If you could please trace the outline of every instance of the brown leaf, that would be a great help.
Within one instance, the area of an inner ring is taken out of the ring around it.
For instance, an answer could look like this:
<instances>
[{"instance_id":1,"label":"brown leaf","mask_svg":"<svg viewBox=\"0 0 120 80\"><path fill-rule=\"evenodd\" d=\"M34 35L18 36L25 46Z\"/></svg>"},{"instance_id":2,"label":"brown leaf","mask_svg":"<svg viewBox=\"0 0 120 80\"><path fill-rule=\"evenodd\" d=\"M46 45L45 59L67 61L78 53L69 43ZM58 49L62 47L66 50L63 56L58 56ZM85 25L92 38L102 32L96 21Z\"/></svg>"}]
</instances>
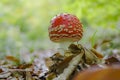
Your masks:
<instances>
[{"instance_id":1,"label":"brown leaf","mask_svg":"<svg viewBox=\"0 0 120 80\"><path fill-rule=\"evenodd\" d=\"M16 58L13 56L6 56L6 59L10 61L14 62L18 64L20 63L20 60Z\"/></svg>"},{"instance_id":2,"label":"brown leaf","mask_svg":"<svg viewBox=\"0 0 120 80\"><path fill-rule=\"evenodd\" d=\"M112 56L107 59L105 61L106 64L112 64L118 62L120 62L116 57Z\"/></svg>"},{"instance_id":3,"label":"brown leaf","mask_svg":"<svg viewBox=\"0 0 120 80\"><path fill-rule=\"evenodd\" d=\"M63 56L59 53L54 54L52 57L50 57L52 60L53 61L56 63L57 61L57 63L63 61L64 57L65 56Z\"/></svg>"},{"instance_id":4,"label":"brown leaf","mask_svg":"<svg viewBox=\"0 0 120 80\"><path fill-rule=\"evenodd\" d=\"M107 43L111 42L111 40L106 39L102 41L101 44L101 45Z\"/></svg>"},{"instance_id":5,"label":"brown leaf","mask_svg":"<svg viewBox=\"0 0 120 80\"><path fill-rule=\"evenodd\" d=\"M54 62L50 59L52 58L45 58L45 63L47 67L48 67L52 66Z\"/></svg>"},{"instance_id":6,"label":"brown leaf","mask_svg":"<svg viewBox=\"0 0 120 80\"><path fill-rule=\"evenodd\" d=\"M0 73L3 72L2 68L1 70L0 68Z\"/></svg>"},{"instance_id":7,"label":"brown leaf","mask_svg":"<svg viewBox=\"0 0 120 80\"><path fill-rule=\"evenodd\" d=\"M70 52L74 54L78 54L81 53L81 48L82 48L80 44L79 45L71 44L68 48Z\"/></svg>"},{"instance_id":8,"label":"brown leaf","mask_svg":"<svg viewBox=\"0 0 120 80\"><path fill-rule=\"evenodd\" d=\"M55 79L56 75L57 74L52 73L48 74L47 79L48 80L53 80L54 77Z\"/></svg>"},{"instance_id":9,"label":"brown leaf","mask_svg":"<svg viewBox=\"0 0 120 80\"><path fill-rule=\"evenodd\" d=\"M91 51L99 58L103 58L103 55L95 50L95 49L92 48Z\"/></svg>"},{"instance_id":10,"label":"brown leaf","mask_svg":"<svg viewBox=\"0 0 120 80\"><path fill-rule=\"evenodd\" d=\"M85 48L85 55L83 56L83 60L85 63L90 65L95 64L101 63L101 58L97 57L95 53L94 53L89 49Z\"/></svg>"},{"instance_id":11,"label":"brown leaf","mask_svg":"<svg viewBox=\"0 0 120 80\"><path fill-rule=\"evenodd\" d=\"M69 62L71 61L74 56L72 56L74 55L70 56L64 59L62 62L52 65L50 68L51 71L58 74L62 73L65 67L66 68L67 67Z\"/></svg>"},{"instance_id":12,"label":"brown leaf","mask_svg":"<svg viewBox=\"0 0 120 80\"><path fill-rule=\"evenodd\" d=\"M98 45L98 43L97 43L92 46L94 47L92 48L97 49Z\"/></svg>"},{"instance_id":13,"label":"brown leaf","mask_svg":"<svg viewBox=\"0 0 120 80\"><path fill-rule=\"evenodd\" d=\"M32 67L32 64L22 64L17 67L20 69L24 69Z\"/></svg>"},{"instance_id":14,"label":"brown leaf","mask_svg":"<svg viewBox=\"0 0 120 80\"><path fill-rule=\"evenodd\" d=\"M32 76L30 72L26 72L26 80L33 80Z\"/></svg>"},{"instance_id":15,"label":"brown leaf","mask_svg":"<svg viewBox=\"0 0 120 80\"><path fill-rule=\"evenodd\" d=\"M100 46L104 44L109 43L112 41L110 40L104 39L106 40L104 40L100 43L98 43L98 42L93 45L93 48L96 49Z\"/></svg>"}]
</instances>

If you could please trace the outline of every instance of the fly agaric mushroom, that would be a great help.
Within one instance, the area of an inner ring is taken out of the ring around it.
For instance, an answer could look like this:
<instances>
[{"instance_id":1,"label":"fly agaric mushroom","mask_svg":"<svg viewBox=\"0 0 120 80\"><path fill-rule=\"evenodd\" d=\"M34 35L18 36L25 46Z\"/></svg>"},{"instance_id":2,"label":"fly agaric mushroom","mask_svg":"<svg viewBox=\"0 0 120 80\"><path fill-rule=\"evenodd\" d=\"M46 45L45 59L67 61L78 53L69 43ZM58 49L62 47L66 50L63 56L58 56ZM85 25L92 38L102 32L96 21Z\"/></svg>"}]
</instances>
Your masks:
<instances>
[{"instance_id":1,"label":"fly agaric mushroom","mask_svg":"<svg viewBox=\"0 0 120 80\"><path fill-rule=\"evenodd\" d=\"M58 43L60 43L60 46L61 48L66 50L71 43L79 41L82 37L83 33L82 25L80 21L75 15L64 13L60 14L59 14L52 19L51 22L51 26L50 24L48 31L49 29L49 36L51 41Z\"/></svg>"}]
</instances>

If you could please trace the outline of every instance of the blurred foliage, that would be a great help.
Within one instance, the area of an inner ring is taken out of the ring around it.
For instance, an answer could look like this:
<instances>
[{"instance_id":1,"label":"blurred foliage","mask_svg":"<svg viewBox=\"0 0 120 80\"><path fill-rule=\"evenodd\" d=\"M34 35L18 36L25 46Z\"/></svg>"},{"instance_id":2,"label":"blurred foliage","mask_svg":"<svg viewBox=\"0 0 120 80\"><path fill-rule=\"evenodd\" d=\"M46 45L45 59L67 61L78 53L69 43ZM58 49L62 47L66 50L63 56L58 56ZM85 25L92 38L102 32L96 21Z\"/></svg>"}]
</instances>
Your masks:
<instances>
[{"instance_id":1,"label":"blurred foliage","mask_svg":"<svg viewBox=\"0 0 120 80\"><path fill-rule=\"evenodd\" d=\"M64 8L70 12L74 13L79 17L83 20L82 21L89 23L90 27L91 26L97 27L96 26L100 27L104 27L109 28L109 27L114 28L116 28L116 25L120 19L120 7L119 5L120 1L118 0L111 1L107 0L73 0L75 1L71 0L69 2L70 7L66 6L66 8Z\"/></svg>"},{"instance_id":2,"label":"blurred foliage","mask_svg":"<svg viewBox=\"0 0 120 80\"><path fill-rule=\"evenodd\" d=\"M24 48L29 50L30 51L38 50L43 49L53 48L54 46L52 45L55 45L51 43L48 36L48 26L51 24L49 23L52 17L59 13L64 13L62 12L71 13L79 17L81 20L83 24L85 29L88 27L98 28L102 27L106 29L112 29L111 33L112 32L114 33L113 31L119 32L120 29L118 24L120 23L120 5L119 7L120 0L1 0L0 3L0 53L13 54L13 52L16 56L16 50L18 54L20 50ZM0 54L4 56L6 54ZM91 37L93 33L94 35L94 32L92 32Z\"/></svg>"}]
</instances>

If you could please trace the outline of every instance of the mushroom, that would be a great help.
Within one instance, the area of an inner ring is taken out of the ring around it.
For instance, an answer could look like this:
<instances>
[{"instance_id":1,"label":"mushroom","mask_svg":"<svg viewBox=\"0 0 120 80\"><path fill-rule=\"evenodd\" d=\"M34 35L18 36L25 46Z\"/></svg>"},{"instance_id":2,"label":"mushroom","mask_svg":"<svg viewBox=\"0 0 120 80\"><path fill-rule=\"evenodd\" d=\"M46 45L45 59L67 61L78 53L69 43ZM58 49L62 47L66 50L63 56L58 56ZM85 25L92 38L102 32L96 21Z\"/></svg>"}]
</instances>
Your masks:
<instances>
[{"instance_id":1,"label":"mushroom","mask_svg":"<svg viewBox=\"0 0 120 80\"><path fill-rule=\"evenodd\" d=\"M49 36L51 41L58 43L60 43L60 48L66 50L68 49L68 47L71 43L79 41L82 37L83 33L82 25L79 19L74 15L66 13L61 13L63 14L59 14L52 18L51 22L51 26L50 24L48 31L49 29Z\"/></svg>"}]
</instances>

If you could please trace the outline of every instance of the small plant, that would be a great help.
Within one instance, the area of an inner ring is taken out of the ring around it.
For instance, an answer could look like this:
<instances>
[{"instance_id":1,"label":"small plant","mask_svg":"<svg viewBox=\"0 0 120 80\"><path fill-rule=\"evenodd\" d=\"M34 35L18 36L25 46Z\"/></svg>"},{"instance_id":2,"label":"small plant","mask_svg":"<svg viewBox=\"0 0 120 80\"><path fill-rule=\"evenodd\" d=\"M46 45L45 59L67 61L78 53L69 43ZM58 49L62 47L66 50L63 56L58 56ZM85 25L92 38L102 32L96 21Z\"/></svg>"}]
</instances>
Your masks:
<instances>
[{"instance_id":1,"label":"small plant","mask_svg":"<svg viewBox=\"0 0 120 80\"><path fill-rule=\"evenodd\" d=\"M96 39L97 29L93 34L91 38L90 37L91 47L95 47L94 46L96 42Z\"/></svg>"}]
</instances>

